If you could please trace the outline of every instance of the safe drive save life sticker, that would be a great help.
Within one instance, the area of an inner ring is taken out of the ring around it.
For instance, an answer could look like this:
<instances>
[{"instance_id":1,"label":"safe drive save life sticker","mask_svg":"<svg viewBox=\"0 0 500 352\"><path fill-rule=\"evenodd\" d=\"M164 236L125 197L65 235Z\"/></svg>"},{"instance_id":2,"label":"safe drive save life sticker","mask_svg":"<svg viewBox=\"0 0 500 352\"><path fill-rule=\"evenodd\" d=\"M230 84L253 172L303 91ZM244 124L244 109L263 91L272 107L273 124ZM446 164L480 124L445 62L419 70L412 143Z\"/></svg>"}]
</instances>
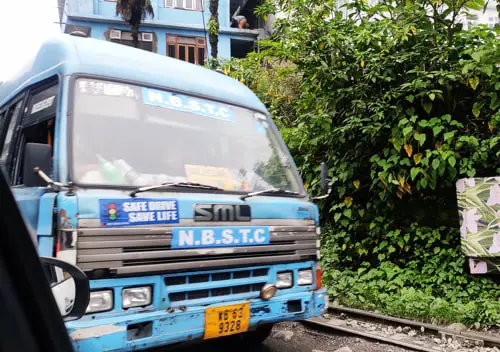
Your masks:
<instances>
[{"instance_id":1,"label":"safe drive save life sticker","mask_svg":"<svg viewBox=\"0 0 500 352\"><path fill-rule=\"evenodd\" d=\"M99 200L100 214L100 219L101 227L130 226L165 224L179 224L179 214L178 201L175 199L152 199L132 198L130 199L103 199Z\"/></svg>"}]
</instances>

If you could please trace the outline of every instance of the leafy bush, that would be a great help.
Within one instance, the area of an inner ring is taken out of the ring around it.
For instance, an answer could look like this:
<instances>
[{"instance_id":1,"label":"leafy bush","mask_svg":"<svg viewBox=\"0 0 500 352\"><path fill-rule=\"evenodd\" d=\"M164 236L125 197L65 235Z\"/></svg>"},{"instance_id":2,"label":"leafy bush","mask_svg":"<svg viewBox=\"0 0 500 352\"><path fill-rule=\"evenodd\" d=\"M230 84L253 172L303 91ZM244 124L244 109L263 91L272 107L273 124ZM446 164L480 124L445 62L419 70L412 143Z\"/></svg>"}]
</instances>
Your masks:
<instances>
[{"instance_id":1,"label":"leafy bush","mask_svg":"<svg viewBox=\"0 0 500 352\"><path fill-rule=\"evenodd\" d=\"M363 262L358 269L342 269L343 252L338 244L330 246L325 242L322 249L326 268L324 279L331 295L336 301L353 307L376 310L393 315L437 323L460 322L471 324L478 322L485 325L500 325L500 294L498 285L484 277L470 277L464 273L465 261L458 246L438 255L429 254L425 260L415 257L408 257L398 265L391 261L385 261L373 266ZM343 241L331 233L322 240L340 243Z\"/></svg>"},{"instance_id":2,"label":"leafy bush","mask_svg":"<svg viewBox=\"0 0 500 352\"><path fill-rule=\"evenodd\" d=\"M314 1L288 0L273 4L286 14L276 24L276 32L271 40L260 43L260 52L226 63L224 67L234 77L246 83L268 106L297 164L310 193L319 194L318 164L326 158L335 191L320 204L323 226L328 228L323 238L323 262L326 282L333 297L347 304L384 311L413 318L500 324L498 309L500 286L487 278L473 278L464 271L464 259L461 253L455 184L459 177L492 176L500 174L500 109L500 50L496 31L480 25L464 32L458 19L472 8L477 9L484 5L482 0L460 1L450 0L380 1L375 7L357 0L348 5L351 15L346 18L335 9L332 1Z\"/></svg>"}]
</instances>

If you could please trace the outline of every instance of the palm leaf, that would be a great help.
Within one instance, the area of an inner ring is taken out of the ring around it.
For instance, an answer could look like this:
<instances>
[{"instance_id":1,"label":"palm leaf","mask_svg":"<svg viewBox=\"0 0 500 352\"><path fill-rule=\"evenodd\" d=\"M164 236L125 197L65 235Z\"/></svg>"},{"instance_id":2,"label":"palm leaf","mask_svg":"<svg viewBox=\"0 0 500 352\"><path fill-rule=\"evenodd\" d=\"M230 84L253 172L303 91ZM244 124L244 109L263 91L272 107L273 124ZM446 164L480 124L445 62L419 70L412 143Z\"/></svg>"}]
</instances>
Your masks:
<instances>
[{"instance_id":1,"label":"palm leaf","mask_svg":"<svg viewBox=\"0 0 500 352\"><path fill-rule=\"evenodd\" d=\"M144 21L147 15L154 17L154 10L150 0L117 0L116 7L116 15L121 16L123 20L129 24L132 28L132 36L135 48L139 46L138 38L139 28L142 21Z\"/></svg>"}]
</instances>

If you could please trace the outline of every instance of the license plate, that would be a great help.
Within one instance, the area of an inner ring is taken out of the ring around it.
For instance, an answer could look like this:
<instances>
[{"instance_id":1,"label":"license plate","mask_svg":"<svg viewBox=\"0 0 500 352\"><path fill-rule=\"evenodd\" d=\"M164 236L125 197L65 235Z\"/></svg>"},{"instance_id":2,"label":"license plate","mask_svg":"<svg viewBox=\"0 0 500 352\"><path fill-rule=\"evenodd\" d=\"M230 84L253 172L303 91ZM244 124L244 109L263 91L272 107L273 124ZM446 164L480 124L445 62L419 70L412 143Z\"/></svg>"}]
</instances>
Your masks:
<instances>
[{"instance_id":1,"label":"license plate","mask_svg":"<svg viewBox=\"0 0 500 352\"><path fill-rule=\"evenodd\" d=\"M250 318L250 308L249 303L234 305L217 307L205 309L205 330L204 339L208 339L226 336L246 332L248 329Z\"/></svg>"}]
</instances>

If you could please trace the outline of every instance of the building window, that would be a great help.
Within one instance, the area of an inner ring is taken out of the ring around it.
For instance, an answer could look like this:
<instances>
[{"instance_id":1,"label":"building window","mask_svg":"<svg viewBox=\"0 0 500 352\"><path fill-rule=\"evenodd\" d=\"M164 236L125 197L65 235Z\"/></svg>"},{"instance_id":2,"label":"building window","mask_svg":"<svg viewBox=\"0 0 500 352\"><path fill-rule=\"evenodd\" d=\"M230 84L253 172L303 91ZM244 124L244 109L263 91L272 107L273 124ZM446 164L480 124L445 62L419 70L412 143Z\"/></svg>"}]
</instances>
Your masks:
<instances>
[{"instance_id":1,"label":"building window","mask_svg":"<svg viewBox=\"0 0 500 352\"><path fill-rule=\"evenodd\" d=\"M494 28L497 23L499 22L499 18L497 17L489 17L487 23L489 28Z\"/></svg>"},{"instance_id":2,"label":"building window","mask_svg":"<svg viewBox=\"0 0 500 352\"><path fill-rule=\"evenodd\" d=\"M171 35L167 35L167 56L175 58L195 64L201 65L205 65L206 51L206 43L205 38L201 37L187 37Z\"/></svg>"},{"instance_id":3,"label":"building window","mask_svg":"<svg viewBox=\"0 0 500 352\"><path fill-rule=\"evenodd\" d=\"M113 29L110 29L109 36L111 42L125 45L129 46L134 47L132 36L132 33L129 31L125 31ZM139 44L138 48L144 50L148 51L153 52L153 33L147 32L139 32Z\"/></svg>"},{"instance_id":4,"label":"building window","mask_svg":"<svg viewBox=\"0 0 500 352\"><path fill-rule=\"evenodd\" d=\"M164 7L169 8L171 8L187 10L202 11L202 0L164 0Z\"/></svg>"}]
</instances>

